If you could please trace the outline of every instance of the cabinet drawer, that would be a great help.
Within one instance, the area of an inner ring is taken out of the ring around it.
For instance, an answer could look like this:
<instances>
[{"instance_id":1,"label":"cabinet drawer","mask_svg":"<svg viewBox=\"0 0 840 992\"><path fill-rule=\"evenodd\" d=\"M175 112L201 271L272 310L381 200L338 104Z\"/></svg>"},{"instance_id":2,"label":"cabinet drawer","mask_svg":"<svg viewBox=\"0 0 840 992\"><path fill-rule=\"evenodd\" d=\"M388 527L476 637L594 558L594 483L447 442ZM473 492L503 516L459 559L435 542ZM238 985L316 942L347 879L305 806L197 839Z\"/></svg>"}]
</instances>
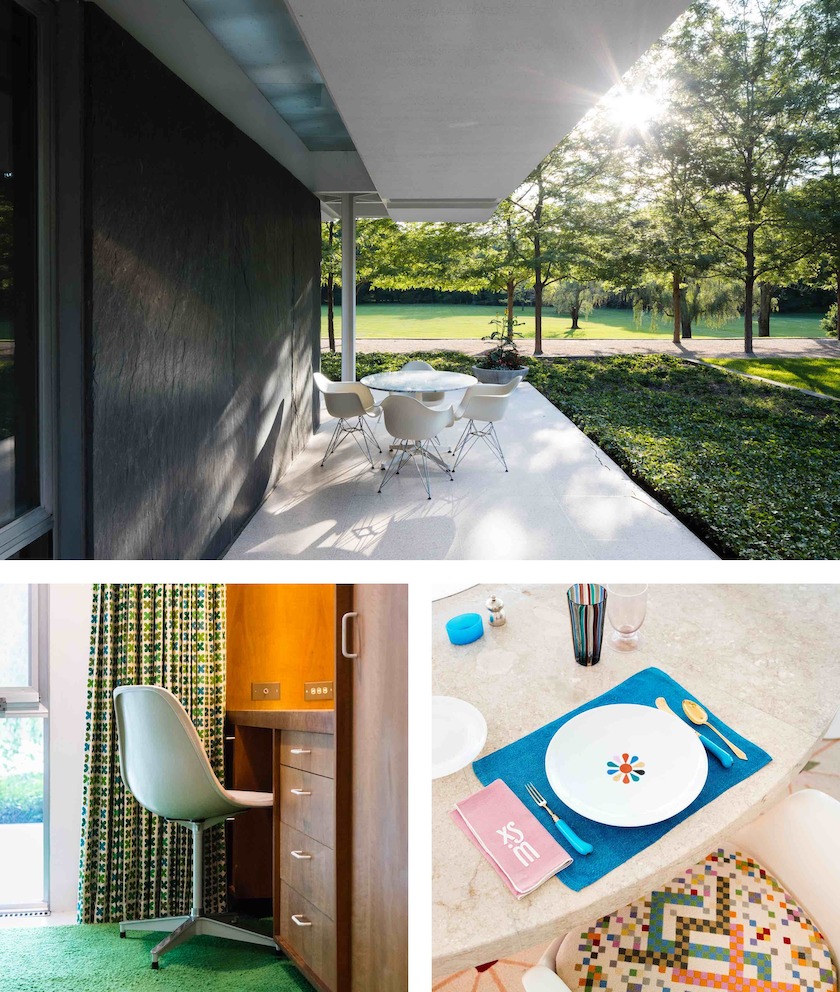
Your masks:
<instances>
[{"instance_id":1,"label":"cabinet drawer","mask_svg":"<svg viewBox=\"0 0 840 992\"><path fill-rule=\"evenodd\" d=\"M286 883L331 919L335 920L335 855L331 849L287 824L281 822L279 826L278 847L276 861L279 866L281 880Z\"/></svg>"},{"instance_id":2,"label":"cabinet drawer","mask_svg":"<svg viewBox=\"0 0 840 992\"><path fill-rule=\"evenodd\" d=\"M295 954L331 989L335 989L337 984L336 933L335 924L307 900L288 885L281 882L280 899L281 907L279 936L282 945Z\"/></svg>"},{"instance_id":3,"label":"cabinet drawer","mask_svg":"<svg viewBox=\"0 0 840 992\"><path fill-rule=\"evenodd\" d=\"M280 736L280 762L285 765L331 778L335 775L334 739L333 735L283 730Z\"/></svg>"},{"instance_id":4,"label":"cabinet drawer","mask_svg":"<svg viewBox=\"0 0 840 992\"><path fill-rule=\"evenodd\" d=\"M335 789L333 780L328 778L285 766L280 766L280 795L275 797L275 804L279 803L281 820L310 837L333 849L335 834Z\"/></svg>"}]
</instances>

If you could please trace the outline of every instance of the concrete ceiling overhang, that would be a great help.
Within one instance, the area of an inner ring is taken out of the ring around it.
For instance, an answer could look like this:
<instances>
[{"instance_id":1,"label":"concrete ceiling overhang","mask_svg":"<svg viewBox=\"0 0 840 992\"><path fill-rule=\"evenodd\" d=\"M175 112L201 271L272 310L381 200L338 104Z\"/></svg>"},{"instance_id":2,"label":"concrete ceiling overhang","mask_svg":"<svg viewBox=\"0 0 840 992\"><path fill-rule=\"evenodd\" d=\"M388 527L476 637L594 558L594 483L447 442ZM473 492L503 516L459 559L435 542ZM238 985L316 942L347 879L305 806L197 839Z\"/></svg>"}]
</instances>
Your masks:
<instances>
[{"instance_id":1,"label":"concrete ceiling overhang","mask_svg":"<svg viewBox=\"0 0 840 992\"><path fill-rule=\"evenodd\" d=\"M479 213L489 214L497 202L514 190L537 164L686 8L685 0L499 0L287 0L301 32L331 92L350 136L389 212L400 220L436 219L448 201L471 202Z\"/></svg>"},{"instance_id":2,"label":"concrete ceiling overhang","mask_svg":"<svg viewBox=\"0 0 840 992\"><path fill-rule=\"evenodd\" d=\"M324 217L336 212L340 193L359 193L361 216L387 216L404 221L481 221L490 216L496 207L687 7L686 0L539 0L518 4L499 0L289 0L100 0L99 5L176 73L322 198Z\"/></svg>"}]
</instances>

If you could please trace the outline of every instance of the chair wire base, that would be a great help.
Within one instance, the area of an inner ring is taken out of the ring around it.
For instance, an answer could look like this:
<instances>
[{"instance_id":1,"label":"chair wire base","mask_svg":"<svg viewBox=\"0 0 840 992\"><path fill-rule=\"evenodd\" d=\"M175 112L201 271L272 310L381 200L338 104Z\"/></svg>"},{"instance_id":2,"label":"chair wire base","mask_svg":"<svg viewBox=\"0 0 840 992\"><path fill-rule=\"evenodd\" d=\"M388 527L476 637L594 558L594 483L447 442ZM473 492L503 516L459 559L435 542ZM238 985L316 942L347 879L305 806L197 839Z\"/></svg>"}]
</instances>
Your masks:
<instances>
[{"instance_id":1,"label":"chair wire base","mask_svg":"<svg viewBox=\"0 0 840 992\"><path fill-rule=\"evenodd\" d=\"M159 970L159 958L194 936L203 935L214 936L278 949L278 945L272 937L226 920L238 920L237 914L205 914L203 898L204 834L208 828L227 819L227 814L201 821L170 820L189 829L193 836L193 854L192 907L189 915L127 921L120 921L120 937L125 938L127 931L169 931L168 935L151 950L151 968Z\"/></svg>"},{"instance_id":2,"label":"chair wire base","mask_svg":"<svg viewBox=\"0 0 840 992\"><path fill-rule=\"evenodd\" d=\"M277 944L271 936L256 932L240 925L227 922L224 917L236 919L235 914L222 914L218 916L188 916L160 918L147 920L127 921L120 922L120 936L124 937L127 931L169 931L168 935L151 950L151 965L153 969L159 969L159 959L166 953L195 936L205 935L261 945L277 949Z\"/></svg>"},{"instance_id":3,"label":"chair wire base","mask_svg":"<svg viewBox=\"0 0 840 992\"><path fill-rule=\"evenodd\" d=\"M445 472L451 481L454 481L449 467L444 460L436 439L430 438L422 440L398 442L393 445L395 451L386 469L378 490L381 494L382 489L393 476L399 473L403 464L413 461L427 493L427 498L431 500L431 492L429 468L429 461L433 462Z\"/></svg>"},{"instance_id":4,"label":"chair wire base","mask_svg":"<svg viewBox=\"0 0 840 992\"><path fill-rule=\"evenodd\" d=\"M326 451L321 463L322 468L328 457L333 454L347 437L352 436L361 451L370 463L372 470L376 467L370 445L372 443L381 455L382 451L364 415L354 419L338 419Z\"/></svg>"},{"instance_id":5,"label":"chair wire base","mask_svg":"<svg viewBox=\"0 0 840 992\"><path fill-rule=\"evenodd\" d=\"M474 420L470 420L458 440L451 452L455 457L452 471L454 472L469 450L480 440L484 441L507 473L508 469L502 448L493 423L489 421L484 427L477 427Z\"/></svg>"}]
</instances>

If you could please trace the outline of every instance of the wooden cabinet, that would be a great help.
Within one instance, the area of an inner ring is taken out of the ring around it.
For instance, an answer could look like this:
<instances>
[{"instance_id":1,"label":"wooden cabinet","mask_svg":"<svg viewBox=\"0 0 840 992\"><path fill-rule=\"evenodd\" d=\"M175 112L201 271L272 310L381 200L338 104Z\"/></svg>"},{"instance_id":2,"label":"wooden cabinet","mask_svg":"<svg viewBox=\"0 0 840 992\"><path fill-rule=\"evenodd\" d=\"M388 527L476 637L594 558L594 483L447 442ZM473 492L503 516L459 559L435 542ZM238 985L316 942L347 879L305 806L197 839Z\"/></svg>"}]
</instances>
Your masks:
<instances>
[{"instance_id":1,"label":"wooden cabinet","mask_svg":"<svg viewBox=\"0 0 840 992\"><path fill-rule=\"evenodd\" d=\"M331 636L335 658L335 697L333 710L228 709L228 718L234 730L233 788L264 788L267 776L276 800L271 816L246 824L253 810L233 823L233 887L240 895L248 885L266 885L268 859L273 866L268 882L274 907L275 937L308 980L322 992L407 992L407 590L405 586L336 586ZM349 643L342 645L342 618L348 613L359 614L346 624Z\"/></svg>"}]
</instances>

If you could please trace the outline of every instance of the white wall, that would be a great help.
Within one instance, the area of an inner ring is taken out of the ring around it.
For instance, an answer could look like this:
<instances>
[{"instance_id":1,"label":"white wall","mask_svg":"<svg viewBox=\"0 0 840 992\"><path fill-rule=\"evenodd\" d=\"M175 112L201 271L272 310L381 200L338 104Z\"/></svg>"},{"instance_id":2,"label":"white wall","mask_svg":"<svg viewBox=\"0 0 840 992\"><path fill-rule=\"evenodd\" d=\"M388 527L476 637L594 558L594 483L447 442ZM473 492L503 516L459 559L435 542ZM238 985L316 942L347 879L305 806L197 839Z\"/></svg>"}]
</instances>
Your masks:
<instances>
[{"instance_id":1,"label":"white wall","mask_svg":"<svg viewBox=\"0 0 840 992\"><path fill-rule=\"evenodd\" d=\"M49 612L49 686L50 782L50 904L53 914L75 913L78 889L86 700L92 602L91 584L50 585Z\"/></svg>"}]
</instances>

